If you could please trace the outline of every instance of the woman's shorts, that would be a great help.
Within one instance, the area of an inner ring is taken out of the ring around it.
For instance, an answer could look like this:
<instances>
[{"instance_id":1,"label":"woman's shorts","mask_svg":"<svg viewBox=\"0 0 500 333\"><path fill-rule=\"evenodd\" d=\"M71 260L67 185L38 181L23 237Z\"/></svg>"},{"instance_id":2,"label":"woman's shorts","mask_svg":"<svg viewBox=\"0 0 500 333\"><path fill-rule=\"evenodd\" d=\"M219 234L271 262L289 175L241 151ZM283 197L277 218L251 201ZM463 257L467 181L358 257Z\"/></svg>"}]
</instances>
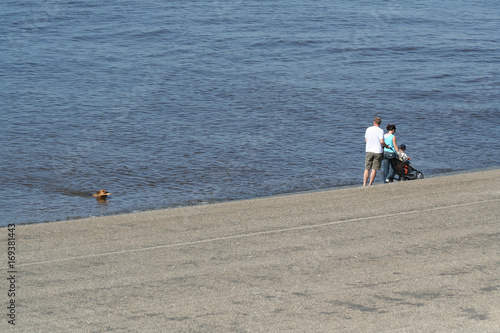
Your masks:
<instances>
[{"instance_id":1,"label":"woman's shorts","mask_svg":"<svg viewBox=\"0 0 500 333\"><path fill-rule=\"evenodd\" d=\"M365 169L368 170L372 169L379 170L380 170L381 166L381 162L383 157L383 153L376 153L368 152L366 153L365 164Z\"/></svg>"}]
</instances>

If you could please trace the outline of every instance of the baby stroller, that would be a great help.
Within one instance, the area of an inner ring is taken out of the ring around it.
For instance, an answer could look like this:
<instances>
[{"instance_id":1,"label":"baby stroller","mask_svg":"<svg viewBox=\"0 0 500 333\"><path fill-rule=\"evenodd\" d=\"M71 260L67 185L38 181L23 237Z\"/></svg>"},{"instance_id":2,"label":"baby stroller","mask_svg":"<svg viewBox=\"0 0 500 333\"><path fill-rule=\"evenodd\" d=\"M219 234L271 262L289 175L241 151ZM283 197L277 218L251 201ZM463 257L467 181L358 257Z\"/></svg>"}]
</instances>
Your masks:
<instances>
[{"instance_id":1,"label":"baby stroller","mask_svg":"<svg viewBox=\"0 0 500 333\"><path fill-rule=\"evenodd\" d=\"M404 181L418 179L423 179L424 177L423 173L413 168L409 161L410 160L404 160L400 158L394 158L396 159L391 159L391 163L393 168L395 172L399 177L398 181Z\"/></svg>"}]
</instances>

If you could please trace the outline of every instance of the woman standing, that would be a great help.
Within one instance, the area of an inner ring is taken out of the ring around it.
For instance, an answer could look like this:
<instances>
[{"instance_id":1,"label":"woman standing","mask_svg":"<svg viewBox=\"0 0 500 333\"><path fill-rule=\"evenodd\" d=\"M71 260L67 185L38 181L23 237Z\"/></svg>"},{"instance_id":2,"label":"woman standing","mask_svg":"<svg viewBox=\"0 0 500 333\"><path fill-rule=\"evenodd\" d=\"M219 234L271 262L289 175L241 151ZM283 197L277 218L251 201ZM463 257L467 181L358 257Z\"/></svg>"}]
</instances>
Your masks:
<instances>
[{"instance_id":1,"label":"woman standing","mask_svg":"<svg viewBox=\"0 0 500 333\"><path fill-rule=\"evenodd\" d=\"M399 150L398 146L396 142L396 137L394 134L396 130L396 126L393 124L387 124L387 131L388 133L384 135L384 141L386 145L384 149L383 159L382 164L382 169L383 175L385 179L385 183L393 182L395 174L395 172L392 166L391 159L397 158L397 153Z\"/></svg>"}]
</instances>

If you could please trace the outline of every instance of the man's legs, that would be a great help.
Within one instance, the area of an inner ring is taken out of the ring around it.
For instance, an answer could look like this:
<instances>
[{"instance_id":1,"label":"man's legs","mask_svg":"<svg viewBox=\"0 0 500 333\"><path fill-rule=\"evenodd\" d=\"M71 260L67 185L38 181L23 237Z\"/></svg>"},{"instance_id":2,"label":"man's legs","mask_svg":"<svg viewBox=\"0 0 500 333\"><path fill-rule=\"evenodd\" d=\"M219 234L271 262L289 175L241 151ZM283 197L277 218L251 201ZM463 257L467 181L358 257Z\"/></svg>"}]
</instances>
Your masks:
<instances>
[{"instance_id":1,"label":"man's legs","mask_svg":"<svg viewBox=\"0 0 500 333\"><path fill-rule=\"evenodd\" d=\"M371 176L370 174L370 170L366 169L365 169L363 177L363 186L367 186L366 185L368 181L369 175L370 177L369 185L370 187L373 183L377 173L377 170L373 169L371 169Z\"/></svg>"},{"instance_id":2,"label":"man's legs","mask_svg":"<svg viewBox=\"0 0 500 333\"><path fill-rule=\"evenodd\" d=\"M371 175L369 183L370 187L373 183L378 170L380 170L382 158L382 154L367 153L366 155L365 162L365 169L363 177L363 186L366 186L366 184L370 175L370 169L371 171Z\"/></svg>"}]
</instances>

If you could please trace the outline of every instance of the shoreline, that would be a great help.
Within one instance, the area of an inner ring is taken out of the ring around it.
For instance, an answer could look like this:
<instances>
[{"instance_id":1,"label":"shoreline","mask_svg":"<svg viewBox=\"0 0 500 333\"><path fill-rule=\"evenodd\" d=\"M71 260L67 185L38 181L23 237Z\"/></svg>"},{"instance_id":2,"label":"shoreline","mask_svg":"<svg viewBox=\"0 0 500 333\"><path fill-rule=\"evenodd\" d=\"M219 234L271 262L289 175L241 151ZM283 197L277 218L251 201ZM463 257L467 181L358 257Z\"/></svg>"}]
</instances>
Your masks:
<instances>
[{"instance_id":1,"label":"shoreline","mask_svg":"<svg viewBox=\"0 0 500 333\"><path fill-rule=\"evenodd\" d=\"M69 218L59 220L38 222L16 223L14 224L19 226L28 225L34 225L52 223L57 223L71 221L76 221L86 219L96 219L109 217L143 213L167 210L211 205L225 203L268 198L298 195L303 194L324 192L335 191L354 188L363 187L362 184L355 184L353 185L348 185L318 189L274 194L266 196L260 196L247 198L216 201L215 202L199 203L188 205L178 205L169 207L131 211L129 212L121 212L97 216L93 216ZM496 170L500 170L500 166L495 167L491 167L454 171L426 176L426 174L424 179L430 179L474 173ZM392 184L385 184L377 180L372 186L387 185L394 185ZM3 226L0 226L0 229L7 228L7 225Z\"/></svg>"}]
</instances>

